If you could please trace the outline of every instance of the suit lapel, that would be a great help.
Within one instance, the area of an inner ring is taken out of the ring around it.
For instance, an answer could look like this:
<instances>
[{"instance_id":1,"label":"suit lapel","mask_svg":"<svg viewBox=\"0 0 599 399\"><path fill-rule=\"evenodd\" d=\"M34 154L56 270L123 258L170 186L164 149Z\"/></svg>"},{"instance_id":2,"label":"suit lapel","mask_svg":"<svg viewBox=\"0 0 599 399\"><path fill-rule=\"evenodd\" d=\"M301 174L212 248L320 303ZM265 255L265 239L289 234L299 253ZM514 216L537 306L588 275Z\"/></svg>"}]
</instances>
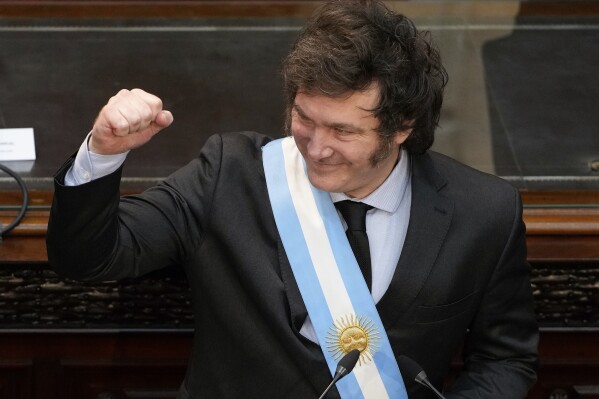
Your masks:
<instances>
[{"instance_id":1,"label":"suit lapel","mask_svg":"<svg viewBox=\"0 0 599 399\"><path fill-rule=\"evenodd\" d=\"M281 240L279 235L277 232L277 246L278 254L281 270L281 276L284 284L288 302L292 326L298 335L304 323L308 314L298 286Z\"/></svg>"},{"instance_id":2,"label":"suit lapel","mask_svg":"<svg viewBox=\"0 0 599 399\"><path fill-rule=\"evenodd\" d=\"M412 195L409 226L400 258L389 288L377 305L377 309L386 328L390 328L412 303L423 286L434 264L447 232L451 220L454 202L440 194L446 182L434 167L430 154L425 154L412 156Z\"/></svg>"}]
</instances>

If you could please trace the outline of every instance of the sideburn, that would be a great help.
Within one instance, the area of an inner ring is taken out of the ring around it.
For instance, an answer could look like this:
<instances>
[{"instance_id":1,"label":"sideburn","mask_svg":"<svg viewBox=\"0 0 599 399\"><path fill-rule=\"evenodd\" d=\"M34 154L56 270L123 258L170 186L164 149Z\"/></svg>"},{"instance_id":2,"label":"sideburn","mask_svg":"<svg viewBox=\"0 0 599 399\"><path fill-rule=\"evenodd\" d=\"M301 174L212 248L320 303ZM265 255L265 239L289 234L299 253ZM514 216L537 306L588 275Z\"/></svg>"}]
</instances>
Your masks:
<instances>
[{"instance_id":1,"label":"sideburn","mask_svg":"<svg viewBox=\"0 0 599 399\"><path fill-rule=\"evenodd\" d=\"M372 167L377 167L381 162L389 157L393 152L393 147L394 143L393 140L393 136L380 136L380 140L378 148L374 151L369 160ZM400 160L398 159L396 162Z\"/></svg>"}]
</instances>

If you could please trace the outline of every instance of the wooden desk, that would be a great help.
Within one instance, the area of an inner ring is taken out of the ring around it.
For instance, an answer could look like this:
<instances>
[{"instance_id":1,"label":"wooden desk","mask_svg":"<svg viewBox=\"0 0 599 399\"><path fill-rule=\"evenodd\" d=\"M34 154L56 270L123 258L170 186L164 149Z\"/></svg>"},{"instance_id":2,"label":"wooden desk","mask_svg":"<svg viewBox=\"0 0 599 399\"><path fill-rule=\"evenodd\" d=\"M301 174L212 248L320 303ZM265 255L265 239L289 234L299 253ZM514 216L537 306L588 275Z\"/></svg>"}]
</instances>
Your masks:
<instances>
[{"instance_id":1,"label":"wooden desk","mask_svg":"<svg viewBox=\"0 0 599 399\"><path fill-rule=\"evenodd\" d=\"M182 378L190 348L192 321L184 277L167 275L150 276L148 280L102 285L87 285L61 279L47 269L44 238L50 201L50 193L34 192L31 197L36 208L28 212L22 224L0 243L0 326L0 371L0 397L25 399L84 398L172 398ZM530 393L529 398L540 399L596 398L599 387L599 273L599 214L595 208L564 209L551 207L553 201L564 195L572 199L573 193L562 193L547 197L545 207L539 207L539 193L523 193L524 201L535 201L537 208L525 208L525 219L528 229L527 235L538 317L543 327L540 344L541 366L538 383ZM93 319L87 320L84 315L66 317L57 308L74 306L71 302L53 303L57 297L76 299L89 296L86 292L105 293L128 290L133 285L137 293L124 299L127 304L115 306L115 302L95 295L97 303L85 305L97 309ZM30 308L11 305L5 296L19 287L27 287L39 301L36 315L28 314ZM0 203L19 203L18 193L0 193ZM7 223L17 210L0 211L1 222ZM593 201L594 193L575 196L578 202ZM20 281L7 289L6 275ZM150 292L160 303L148 302L146 293ZM58 287L56 293L48 292L48 287ZM137 319L125 315L140 314Z\"/></svg>"}]
</instances>

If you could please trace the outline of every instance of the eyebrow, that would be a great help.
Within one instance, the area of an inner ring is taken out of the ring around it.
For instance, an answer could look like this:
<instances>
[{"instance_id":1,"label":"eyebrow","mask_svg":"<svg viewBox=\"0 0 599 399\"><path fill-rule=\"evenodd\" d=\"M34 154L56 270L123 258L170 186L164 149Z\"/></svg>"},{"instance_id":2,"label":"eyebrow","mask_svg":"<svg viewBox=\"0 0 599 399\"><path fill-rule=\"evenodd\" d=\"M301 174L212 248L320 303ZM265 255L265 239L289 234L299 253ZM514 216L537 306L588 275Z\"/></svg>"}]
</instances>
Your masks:
<instances>
[{"instance_id":1,"label":"eyebrow","mask_svg":"<svg viewBox=\"0 0 599 399\"><path fill-rule=\"evenodd\" d=\"M309 119L305 113L297 103L294 103L293 106L293 108L300 116L301 117L305 119Z\"/></svg>"},{"instance_id":2,"label":"eyebrow","mask_svg":"<svg viewBox=\"0 0 599 399\"><path fill-rule=\"evenodd\" d=\"M339 123L326 124L326 126L332 128L336 128L353 132L358 133L364 133L365 131L364 129L359 127L352 124L344 123L339 122ZM298 113L301 118L306 119L312 121L312 119L307 116L300 106L296 103L293 104L293 109Z\"/></svg>"}]
</instances>

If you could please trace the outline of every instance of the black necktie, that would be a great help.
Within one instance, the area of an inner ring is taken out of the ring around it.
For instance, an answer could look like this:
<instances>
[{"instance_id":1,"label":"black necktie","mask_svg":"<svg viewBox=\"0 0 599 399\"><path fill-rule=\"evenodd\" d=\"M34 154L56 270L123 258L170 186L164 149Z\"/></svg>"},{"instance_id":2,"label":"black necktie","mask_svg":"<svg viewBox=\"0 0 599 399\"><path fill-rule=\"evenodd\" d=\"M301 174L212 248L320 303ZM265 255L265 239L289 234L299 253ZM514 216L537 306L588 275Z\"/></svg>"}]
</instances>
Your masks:
<instances>
[{"instance_id":1,"label":"black necktie","mask_svg":"<svg viewBox=\"0 0 599 399\"><path fill-rule=\"evenodd\" d=\"M337 202L336 201L335 205L342 215L348 226L346 233L348 240L356 258L368 287L371 291L372 284L370 252L368 238L366 231L366 213L372 206L359 202L346 200Z\"/></svg>"}]
</instances>

